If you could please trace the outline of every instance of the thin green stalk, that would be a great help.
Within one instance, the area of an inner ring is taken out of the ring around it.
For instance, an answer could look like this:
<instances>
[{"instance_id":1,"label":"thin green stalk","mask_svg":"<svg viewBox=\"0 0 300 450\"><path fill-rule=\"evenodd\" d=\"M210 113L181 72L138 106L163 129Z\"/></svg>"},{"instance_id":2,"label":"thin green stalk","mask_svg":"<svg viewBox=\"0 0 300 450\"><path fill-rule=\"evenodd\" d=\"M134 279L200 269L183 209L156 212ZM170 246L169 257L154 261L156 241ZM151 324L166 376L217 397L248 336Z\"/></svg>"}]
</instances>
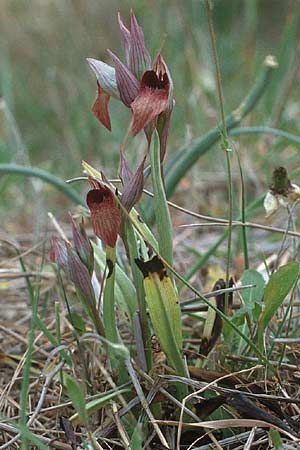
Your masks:
<instances>
[{"instance_id":1,"label":"thin green stalk","mask_svg":"<svg viewBox=\"0 0 300 450\"><path fill-rule=\"evenodd\" d=\"M246 216L245 211L246 211L245 200L245 186L244 181L243 172L240 159L239 156L237 149L235 152L237 159L240 173L241 181L241 221L245 224L246 220ZM245 270L249 269L249 259L248 252L247 237L247 233L246 226L242 226L243 247L244 256Z\"/></svg>"},{"instance_id":2,"label":"thin green stalk","mask_svg":"<svg viewBox=\"0 0 300 450\"><path fill-rule=\"evenodd\" d=\"M230 160L230 150L224 148L226 155L227 172L228 180L228 201L229 205L228 220L228 228L227 249L226 272L226 287L229 287L230 274L231 260L232 236L232 232L233 210L233 203L232 182L232 178ZM228 310L228 301L229 295L227 291L225 294L225 309L226 315Z\"/></svg>"},{"instance_id":3,"label":"thin green stalk","mask_svg":"<svg viewBox=\"0 0 300 450\"><path fill-rule=\"evenodd\" d=\"M106 260L108 271L103 292L103 321L105 332L105 338L110 342L114 344L120 344L118 329L117 326L115 304L115 284L116 262L116 247L112 247L106 246ZM113 369L117 370L119 381L122 383L126 382L128 378L127 372L123 360L116 359L116 356L109 351L109 346L106 346L107 355L111 363Z\"/></svg>"},{"instance_id":4,"label":"thin green stalk","mask_svg":"<svg viewBox=\"0 0 300 450\"><path fill-rule=\"evenodd\" d=\"M60 322L60 306L59 302L55 302L54 309L55 307L55 317L56 335L59 346L61 345L61 341ZM59 373L60 373L60 378L61 388L63 389L64 384L63 383L63 370L61 369Z\"/></svg>"},{"instance_id":5,"label":"thin green stalk","mask_svg":"<svg viewBox=\"0 0 300 450\"><path fill-rule=\"evenodd\" d=\"M71 201L78 205L86 206L85 203L79 194L63 181L57 177L45 171L35 167L31 167L23 166L15 164L0 164L0 174L8 175L8 174L25 176L38 178L52 185L53 186L64 195L68 197Z\"/></svg>"},{"instance_id":6,"label":"thin green stalk","mask_svg":"<svg viewBox=\"0 0 300 450\"><path fill-rule=\"evenodd\" d=\"M232 179L230 159L230 151L228 144L228 138L225 115L224 108L224 99L222 87L221 74L218 57L217 48L212 15L213 5L212 0L206 0L206 5L208 21L209 31L211 39L216 75L220 110L221 111L222 133L222 146L226 155L226 159L228 183L228 201L229 205L228 218L228 230L227 251L226 274L226 287L229 287L231 257L232 235L233 207ZM228 292L225 295L225 313L227 313L228 307Z\"/></svg>"},{"instance_id":7,"label":"thin green stalk","mask_svg":"<svg viewBox=\"0 0 300 450\"><path fill-rule=\"evenodd\" d=\"M155 215L158 232L158 241L160 254L167 260L170 265L173 265L173 232L171 219L166 197L161 171L162 167L160 159L159 139L156 130L153 135L150 151L151 176L154 196L153 201Z\"/></svg>"}]
</instances>

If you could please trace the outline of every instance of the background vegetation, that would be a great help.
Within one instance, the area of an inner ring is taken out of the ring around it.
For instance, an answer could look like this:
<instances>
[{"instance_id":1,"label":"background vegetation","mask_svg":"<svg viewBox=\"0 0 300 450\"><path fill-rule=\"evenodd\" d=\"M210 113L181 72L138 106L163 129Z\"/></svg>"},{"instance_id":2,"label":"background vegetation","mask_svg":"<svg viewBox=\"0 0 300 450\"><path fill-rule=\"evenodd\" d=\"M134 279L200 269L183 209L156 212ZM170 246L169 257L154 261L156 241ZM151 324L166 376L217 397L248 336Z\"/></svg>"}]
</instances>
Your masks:
<instances>
[{"instance_id":1,"label":"background vegetation","mask_svg":"<svg viewBox=\"0 0 300 450\"><path fill-rule=\"evenodd\" d=\"M80 174L80 163L83 158L99 167L108 169L108 174L115 176L119 147L130 116L118 102L111 102L113 133L108 132L98 124L90 110L95 94L95 86L93 76L84 59L89 56L109 61L105 48L110 48L122 55L116 16L118 10L128 22L128 10L133 7L143 27L148 46L153 56L163 44L163 54L169 65L174 82L176 102L169 145L169 155L177 148L208 131L219 117L213 63L204 5L203 1L157 0L150 2L145 1L65 0L2 0L0 12L1 41L0 46L0 93L2 97L0 140L0 162L28 163L51 172L64 179ZM280 66L260 103L245 121L244 125L274 125L293 133L299 132L299 83L293 82L290 90L288 84L299 56L298 40L299 34L299 15L297 1L235 0L229 2L217 0L214 16L225 100L225 111L229 112L236 107L249 90L266 55L271 54L279 58ZM234 141L247 168L244 175L251 188L248 194L253 197L265 189L269 174L274 165L285 164L289 170L295 167L297 152L294 145L261 136L247 136ZM65 200L46 186L11 176L1 177L0 191L3 201L0 211L6 218L5 229L13 224L21 232L26 223L30 229L33 223L24 210L27 206L56 210L57 205L59 214L63 214L62 206L67 206ZM206 212L223 204L211 198L199 205L199 189L211 186L212 181L219 191L225 182L224 165L219 158L212 157L218 149L218 143L194 168L186 183L190 198L196 208L205 206ZM130 155L133 161L140 150L143 140L142 136L132 142L133 150ZM46 214L38 214L38 221L42 221ZM280 99L287 89L286 98ZM9 204L9 210L2 206Z\"/></svg>"}]
</instances>

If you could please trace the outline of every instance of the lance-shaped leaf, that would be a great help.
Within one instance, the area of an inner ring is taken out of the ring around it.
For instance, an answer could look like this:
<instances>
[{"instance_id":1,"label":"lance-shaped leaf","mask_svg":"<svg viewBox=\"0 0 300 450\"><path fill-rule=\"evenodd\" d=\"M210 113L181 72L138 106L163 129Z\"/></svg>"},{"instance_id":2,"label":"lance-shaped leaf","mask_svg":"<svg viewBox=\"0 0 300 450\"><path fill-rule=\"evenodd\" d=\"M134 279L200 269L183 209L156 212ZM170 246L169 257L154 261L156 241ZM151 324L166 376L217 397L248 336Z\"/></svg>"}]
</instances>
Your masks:
<instances>
[{"instance_id":1,"label":"lance-shaped leaf","mask_svg":"<svg viewBox=\"0 0 300 450\"><path fill-rule=\"evenodd\" d=\"M165 73L162 78L159 78L154 70L149 70L144 73L138 95L132 103L131 108L133 113L132 134L134 136L148 124L153 120L157 118L159 114L166 110L168 103L169 89L170 85L167 74Z\"/></svg>"},{"instance_id":2,"label":"lance-shaped leaf","mask_svg":"<svg viewBox=\"0 0 300 450\"><path fill-rule=\"evenodd\" d=\"M143 32L137 21L137 20L132 10L131 11L131 36L130 59L130 68L139 80L142 77L143 73L151 67L151 59L148 51L145 46Z\"/></svg>"},{"instance_id":3,"label":"lance-shaped leaf","mask_svg":"<svg viewBox=\"0 0 300 450\"><path fill-rule=\"evenodd\" d=\"M124 188L121 201L123 206L129 211L139 200L142 194L144 185L144 167L147 154L144 156L135 173L133 175L126 160L123 152L121 149L121 168L120 175Z\"/></svg>"},{"instance_id":4,"label":"lance-shaped leaf","mask_svg":"<svg viewBox=\"0 0 300 450\"><path fill-rule=\"evenodd\" d=\"M116 74L116 80L118 89L120 94L120 98L123 103L128 107L129 107L138 94L139 90L140 83L134 75L128 68L125 64L123 64L117 56L112 52L109 49L108 52L112 59L115 68Z\"/></svg>"},{"instance_id":5,"label":"lance-shaped leaf","mask_svg":"<svg viewBox=\"0 0 300 450\"><path fill-rule=\"evenodd\" d=\"M283 302L286 297L295 284L299 277L300 267L298 262L292 262L281 267L274 273L271 276L268 283L265 288L264 293L264 307L259 317L258 322L257 335L256 333L255 339L260 349L263 350L263 334L274 315Z\"/></svg>"},{"instance_id":6,"label":"lance-shaped leaf","mask_svg":"<svg viewBox=\"0 0 300 450\"><path fill-rule=\"evenodd\" d=\"M114 195L110 189L102 183L98 182L98 188L90 190L87 195L87 204L90 210L91 216L91 221L94 232L105 244L111 247L115 247L118 234L120 229L121 219L120 211L115 200Z\"/></svg>"},{"instance_id":7,"label":"lance-shaped leaf","mask_svg":"<svg viewBox=\"0 0 300 450\"><path fill-rule=\"evenodd\" d=\"M135 260L144 277L144 285L147 303L154 330L162 349L167 356L170 364L181 374L185 372L181 358L182 344L181 312L176 292L172 283L162 262L157 255L153 258L146 262L139 259Z\"/></svg>"},{"instance_id":8,"label":"lance-shaped leaf","mask_svg":"<svg viewBox=\"0 0 300 450\"><path fill-rule=\"evenodd\" d=\"M73 218L74 217L70 216L71 218L74 247L78 255L83 263L87 268L91 276L94 268L94 255L93 248L84 228L83 222L78 224Z\"/></svg>"}]
</instances>

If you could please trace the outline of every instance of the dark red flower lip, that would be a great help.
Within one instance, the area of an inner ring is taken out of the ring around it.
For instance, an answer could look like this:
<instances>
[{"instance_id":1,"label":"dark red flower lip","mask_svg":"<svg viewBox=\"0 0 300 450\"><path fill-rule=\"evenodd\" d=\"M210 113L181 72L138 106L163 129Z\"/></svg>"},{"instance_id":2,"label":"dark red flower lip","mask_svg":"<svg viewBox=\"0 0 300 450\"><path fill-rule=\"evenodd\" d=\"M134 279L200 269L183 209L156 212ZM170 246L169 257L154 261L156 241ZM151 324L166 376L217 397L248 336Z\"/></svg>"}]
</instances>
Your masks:
<instances>
[{"instance_id":1,"label":"dark red flower lip","mask_svg":"<svg viewBox=\"0 0 300 450\"><path fill-rule=\"evenodd\" d=\"M148 124L159 116L159 114L166 110L168 103L169 91L170 85L167 73L160 74L160 78L154 70L150 70L145 72L142 79L139 94L131 104L131 108L133 113L132 134L134 136L140 132Z\"/></svg>"},{"instance_id":2,"label":"dark red flower lip","mask_svg":"<svg viewBox=\"0 0 300 450\"><path fill-rule=\"evenodd\" d=\"M114 197L114 195L110 189L104 185L102 187L99 182L99 188L90 190L87 195L86 201L91 213L91 221L95 235L103 241L107 245L111 247L115 247L121 223L121 216L119 208Z\"/></svg>"}]
</instances>

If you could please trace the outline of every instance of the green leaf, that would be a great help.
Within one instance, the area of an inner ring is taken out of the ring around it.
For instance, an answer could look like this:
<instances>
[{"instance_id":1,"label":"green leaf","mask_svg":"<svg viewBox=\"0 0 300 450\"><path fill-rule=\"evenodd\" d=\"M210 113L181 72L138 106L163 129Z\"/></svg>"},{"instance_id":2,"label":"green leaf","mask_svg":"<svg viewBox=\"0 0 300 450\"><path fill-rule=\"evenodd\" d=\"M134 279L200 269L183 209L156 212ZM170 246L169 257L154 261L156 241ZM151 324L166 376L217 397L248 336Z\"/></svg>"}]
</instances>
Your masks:
<instances>
[{"instance_id":1,"label":"green leaf","mask_svg":"<svg viewBox=\"0 0 300 450\"><path fill-rule=\"evenodd\" d=\"M77 411L79 417L81 422L82 422L86 427L88 422L88 418L85 407L85 400L84 395L82 389L75 379L67 374L66 379L66 386L68 393L69 397L71 400L75 410Z\"/></svg>"},{"instance_id":2,"label":"green leaf","mask_svg":"<svg viewBox=\"0 0 300 450\"><path fill-rule=\"evenodd\" d=\"M258 324L258 328L256 338L261 349L263 348L263 334L268 325L278 309L294 285L299 276L299 263L295 262L290 263L281 267L274 273L271 276L268 283L265 288L264 295L264 307L259 317Z\"/></svg>"},{"instance_id":3,"label":"green leaf","mask_svg":"<svg viewBox=\"0 0 300 450\"><path fill-rule=\"evenodd\" d=\"M167 356L170 364L177 372L180 375L185 376L186 374L181 355L182 349L182 335L181 312L178 297L173 284L167 273L166 269L161 260L156 256L146 262L136 259L137 264L144 276L144 285L149 312L153 328L163 350Z\"/></svg>"},{"instance_id":4,"label":"green leaf","mask_svg":"<svg viewBox=\"0 0 300 450\"><path fill-rule=\"evenodd\" d=\"M123 389L107 394L105 394L98 398L92 400L87 403L86 402L85 408L87 416L89 416L103 408L105 406L113 399L117 396L125 393L130 392L130 389ZM69 419L75 427L80 421L80 416L78 412Z\"/></svg>"},{"instance_id":5,"label":"green leaf","mask_svg":"<svg viewBox=\"0 0 300 450\"><path fill-rule=\"evenodd\" d=\"M250 285L255 285L255 287L247 288L248 289L243 289L242 294L243 299L246 306L239 311L240 315L244 315L244 313L248 312L254 321L254 310L256 306L262 304L265 283L263 277L260 273L253 269L248 269L242 274L241 282L243 286Z\"/></svg>"},{"instance_id":6,"label":"green leaf","mask_svg":"<svg viewBox=\"0 0 300 450\"><path fill-rule=\"evenodd\" d=\"M70 324L74 326L75 330L81 335L83 335L86 331L86 329L84 321L81 315L77 313L74 311L72 311L71 314L67 314L66 317Z\"/></svg>"},{"instance_id":7,"label":"green leaf","mask_svg":"<svg viewBox=\"0 0 300 450\"><path fill-rule=\"evenodd\" d=\"M138 422L131 437L131 449L134 450L140 450L143 446L143 427L142 423Z\"/></svg>"},{"instance_id":8,"label":"green leaf","mask_svg":"<svg viewBox=\"0 0 300 450\"><path fill-rule=\"evenodd\" d=\"M269 436L273 445L275 449L276 450L281 450L283 449L283 445L282 440L280 434L277 430L273 429L270 429L269 432Z\"/></svg>"},{"instance_id":9,"label":"green leaf","mask_svg":"<svg viewBox=\"0 0 300 450\"><path fill-rule=\"evenodd\" d=\"M133 316L138 308L137 305L137 297L135 287L130 279L121 268L117 263L115 266L116 271L115 278L115 299L122 312L128 315L132 319ZM96 244L93 244L94 254L96 264L98 265L101 271L103 271L106 265L106 255L104 251L99 248Z\"/></svg>"}]
</instances>

